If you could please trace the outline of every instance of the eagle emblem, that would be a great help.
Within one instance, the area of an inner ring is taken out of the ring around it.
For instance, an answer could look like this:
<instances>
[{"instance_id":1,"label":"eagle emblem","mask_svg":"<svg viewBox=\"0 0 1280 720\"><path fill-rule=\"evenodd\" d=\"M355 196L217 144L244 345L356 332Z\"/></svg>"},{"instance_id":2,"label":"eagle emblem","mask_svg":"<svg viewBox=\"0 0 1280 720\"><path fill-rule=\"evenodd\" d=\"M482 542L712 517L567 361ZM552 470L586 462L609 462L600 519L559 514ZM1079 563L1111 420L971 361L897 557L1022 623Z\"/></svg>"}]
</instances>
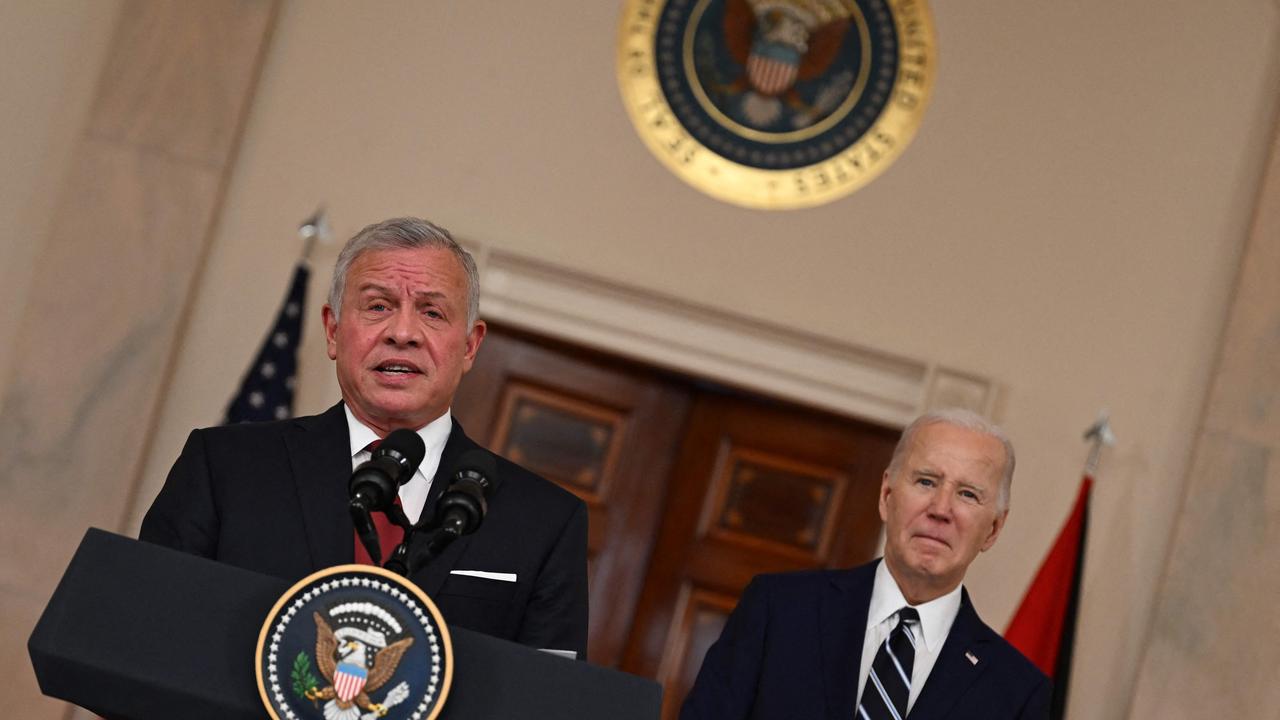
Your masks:
<instances>
[{"instance_id":1,"label":"eagle emblem","mask_svg":"<svg viewBox=\"0 0 1280 720\"><path fill-rule=\"evenodd\" d=\"M771 125L783 114L783 103L799 114L799 124L808 124L833 109L823 102L820 107L806 102L796 90L796 81L808 81L823 76L833 64L850 28L848 7L842 4L795 0L726 0L723 19L724 46L745 72L723 89L729 96L749 92L741 107L751 125L763 127Z\"/></svg>"},{"instance_id":2,"label":"eagle emblem","mask_svg":"<svg viewBox=\"0 0 1280 720\"><path fill-rule=\"evenodd\" d=\"M387 642L387 628L399 633L400 625L389 613L371 603L348 603L332 609L329 614L337 621L346 623L334 630L319 611L313 613L317 633L315 657L320 672L330 684L322 688L310 687L302 694L314 702L326 701L323 709L325 720L369 720L386 715L389 708L408 696L407 683L402 682L390 691L381 705L372 701L370 694L380 690L394 674L401 658L413 642L413 637L405 637L391 643Z\"/></svg>"}]
</instances>

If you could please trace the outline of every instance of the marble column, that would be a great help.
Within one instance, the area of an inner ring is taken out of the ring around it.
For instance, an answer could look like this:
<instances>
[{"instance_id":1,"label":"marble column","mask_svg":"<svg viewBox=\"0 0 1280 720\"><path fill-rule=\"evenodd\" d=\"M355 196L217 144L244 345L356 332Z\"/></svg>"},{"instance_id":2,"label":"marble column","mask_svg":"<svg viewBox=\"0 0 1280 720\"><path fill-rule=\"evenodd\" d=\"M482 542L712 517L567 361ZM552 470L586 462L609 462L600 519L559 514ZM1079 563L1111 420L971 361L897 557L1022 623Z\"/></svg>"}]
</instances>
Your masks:
<instances>
[{"instance_id":1,"label":"marble column","mask_svg":"<svg viewBox=\"0 0 1280 720\"><path fill-rule=\"evenodd\" d=\"M1129 715L1133 720L1226 717L1280 718L1280 357L1280 137L1278 133L1266 172L1254 222L1247 244L1208 399L1193 452L1191 470Z\"/></svg>"},{"instance_id":2,"label":"marble column","mask_svg":"<svg viewBox=\"0 0 1280 720\"><path fill-rule=\"evenodd\" d=\"M10 377L0 387L0 603L0 677L5 677L9 704L27 718L65 717L66 704L40 698L25 650L26 638L87 526L118 530L124 521L171 364L222 199L278 9L278 0L128 0L122 6L85 127L77 138L21 316Z\"/></svg>"}]
</instances>

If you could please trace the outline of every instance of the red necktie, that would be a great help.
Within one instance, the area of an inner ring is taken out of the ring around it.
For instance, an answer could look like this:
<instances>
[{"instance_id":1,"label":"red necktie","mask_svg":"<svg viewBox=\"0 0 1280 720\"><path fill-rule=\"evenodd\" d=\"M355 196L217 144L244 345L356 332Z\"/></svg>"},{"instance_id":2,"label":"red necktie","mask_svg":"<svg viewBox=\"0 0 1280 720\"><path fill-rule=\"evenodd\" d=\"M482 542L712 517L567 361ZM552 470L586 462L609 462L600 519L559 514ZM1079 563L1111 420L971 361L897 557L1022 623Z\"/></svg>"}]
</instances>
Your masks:
<instances>
[{"instance_id":1,"label":"red necktie","mask_svg":"<svg viewBox=\"0 0 1280 720\"><path fill-rule=\"evenodd\" d=\"M404 539L404 530L392 522L384 512L373 512L372 516L383 557L377 562L373 561L365 548L358 535L353 532L355 548L355 563L382 566L383 562ZM371 452L377 448L382 440L375 440L364 449ZM398 495L395 500L395 504L400 505L400 500Z\"/></svg>"}]
</instances>

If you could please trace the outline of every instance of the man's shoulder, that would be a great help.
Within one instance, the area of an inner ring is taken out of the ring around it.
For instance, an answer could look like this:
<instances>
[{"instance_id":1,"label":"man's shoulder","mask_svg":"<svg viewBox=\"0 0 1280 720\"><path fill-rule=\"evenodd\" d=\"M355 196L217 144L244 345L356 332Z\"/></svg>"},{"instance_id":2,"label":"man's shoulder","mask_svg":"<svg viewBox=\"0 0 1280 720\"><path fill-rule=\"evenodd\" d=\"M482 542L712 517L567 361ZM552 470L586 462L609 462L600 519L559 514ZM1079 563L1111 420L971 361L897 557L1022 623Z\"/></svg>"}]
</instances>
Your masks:
<instances>
[{"instance_id":1,"label":"man's shoulder","mask_svg":"<svg viewBox=\"0 0 1280 720\"><path fill-rule=\"evenodd\" d=\"M974 639L983 645L984 651L993 667L999 667L1007 679L1032 687L1047 680L1047 676L1032 662L1002 636L978 617L969 605L969 611L973 613L973 620L976 624Z\"/></svg>"},{"instance_id":2,"label":"man's shoulder","mask_svg":"<svg viewBox=\"0 0 1280 720\"><path fill-rule=\"evenodd\" d=\"M255 447L279 442L280 438L292 430L299 430L321 431L326 429L345 432L345 420L341 412L341 405L337 405L321 414L299 416L275 421L246 422L200 428L192 431L192 436L200 438L206 446L221 448Z\"/></svg>"},{"instance_id":3,"label":"man's shoulder","mask_svg":"<svg viewBox=\"0 0 1280 720\"><path fill-rule=\"evenodd\" d=\"M868 564L847 569L817 569L761 574L754 577L751 584L760 590L774 596L792 598L796 596L813 594L823 589L833 586L840 589L851 589L870 581L874 576L875 563Z\"/></svg>"}]
</instances>

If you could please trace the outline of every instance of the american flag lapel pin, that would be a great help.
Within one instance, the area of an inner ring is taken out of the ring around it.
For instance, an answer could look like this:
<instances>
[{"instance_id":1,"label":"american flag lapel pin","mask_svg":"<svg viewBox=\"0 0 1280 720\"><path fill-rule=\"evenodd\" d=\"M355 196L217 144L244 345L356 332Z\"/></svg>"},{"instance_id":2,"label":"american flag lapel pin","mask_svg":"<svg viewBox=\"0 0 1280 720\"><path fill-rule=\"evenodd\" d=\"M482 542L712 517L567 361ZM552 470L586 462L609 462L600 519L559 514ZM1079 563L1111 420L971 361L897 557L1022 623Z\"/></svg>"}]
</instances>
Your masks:
<instances>
[{"instance_id":1,"label":"american flag lapel pin","mask_svg":"<svg viewBox=\"0 0 1280 720\"><path fill-rule=\"evenodd\" d=\"M976 666L979 662L978 658L971 652L967 651L965 653L965 657L969 660L971 664Z\"/></svg>"}]
</instances>

